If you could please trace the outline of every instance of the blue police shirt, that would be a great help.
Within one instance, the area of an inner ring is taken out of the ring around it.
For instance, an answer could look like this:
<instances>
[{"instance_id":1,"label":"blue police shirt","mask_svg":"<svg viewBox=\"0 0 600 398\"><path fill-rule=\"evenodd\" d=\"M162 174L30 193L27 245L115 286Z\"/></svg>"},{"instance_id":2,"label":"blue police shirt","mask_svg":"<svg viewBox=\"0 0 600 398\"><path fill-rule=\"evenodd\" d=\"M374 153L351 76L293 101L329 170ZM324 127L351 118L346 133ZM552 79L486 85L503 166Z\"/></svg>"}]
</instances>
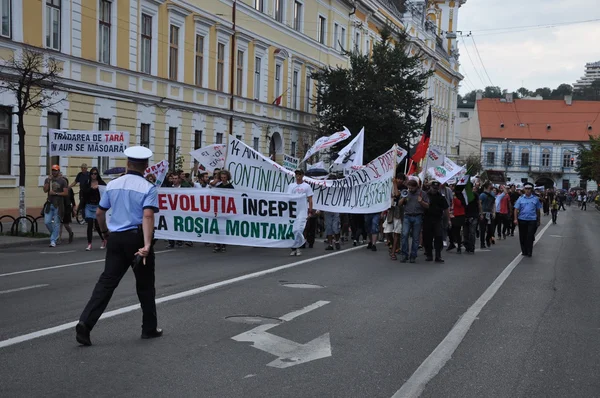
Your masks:
<instances>
[{"instance_id":1,"label":"blue police shirt","mask_svg":"<svg viewBox=\"0 0 600 398\"><path fill-rule=\"evenodd\" d=\"M543 207L540 201L536 196L532 195L528 197L526 195L522 195L517 201L514 206L515 210L519 210L518 217L519 220L528 221L537 221L537 212L535 212Z\"/></svg>"},{"instance_id":2,"label":"blue police shirt","mask_svg":"<svg viewBox=\"0 0 600 398\"><path fill-rule=\"evenodd\" d=\"M146 180L141 174L129 170L126 175L120 177L108 183L106 191L102 196L98 207L105 211L112 208L112 214L108 222L108 229L112 232L120 232L130 230L136 228L142 224L143 214L144 209L150 209L158 213L158 203L157 190L155 185Z\"/></svg>"}]
</instances>

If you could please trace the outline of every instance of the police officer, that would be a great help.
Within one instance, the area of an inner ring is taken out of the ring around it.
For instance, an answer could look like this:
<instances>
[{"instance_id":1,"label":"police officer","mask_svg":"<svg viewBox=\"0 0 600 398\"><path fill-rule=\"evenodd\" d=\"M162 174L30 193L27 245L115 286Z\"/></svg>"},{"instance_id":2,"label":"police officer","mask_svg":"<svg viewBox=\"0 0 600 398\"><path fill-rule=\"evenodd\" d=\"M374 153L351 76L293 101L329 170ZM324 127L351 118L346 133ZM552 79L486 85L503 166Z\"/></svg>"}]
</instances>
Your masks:
<instances>
[{"instance_id":1,"label":"police officer","mask_svg":"<svg viewBox=\"0 0 600 398\"><path fill-rule=\"evenodd\" d=\"M536 230L540 224L540 220L542 204L537 196L533 195L533 184L527 182L524 186L525 194L520 197L516 202L514 208L514 222L519 228L519 236L522 253L525 256L531 257Z\"/></svg>"},{"instance_id":2,"label":"police officer","mask_svg":"<svg viewBox=\"0 0 600 398\"><path fill-rule=\"evenodd\" d=\"M127 173L109 183L105 192L101 198L97 212L97 219L103 234L109 234L104 271L101 275L85 308L76 327L76 339L81 345L91 346L90 332L106 308L115 289L131 265L136 279L136 288L143 313L141 339L160 337L163 332L157 328L157 320L155 298L155 258L152 246L155 214L158 210L157 188L144 178L143 174L148 165L148 159L153 155L149 149L139 146L127 148L124 153L127 157ZM112 208L112 215L107 226L105 213Z\"/></svg>"}]
</instances>

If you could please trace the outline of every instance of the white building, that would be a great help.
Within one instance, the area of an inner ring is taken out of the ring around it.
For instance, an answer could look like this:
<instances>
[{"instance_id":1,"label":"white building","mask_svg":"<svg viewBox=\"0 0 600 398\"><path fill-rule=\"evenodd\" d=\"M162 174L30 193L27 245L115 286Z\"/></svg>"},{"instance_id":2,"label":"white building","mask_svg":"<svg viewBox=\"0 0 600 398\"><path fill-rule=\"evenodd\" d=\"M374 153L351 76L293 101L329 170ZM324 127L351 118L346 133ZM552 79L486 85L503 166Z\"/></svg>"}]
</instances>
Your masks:
<instances>
[{"instance_id":1,"label":"white building","mask_svg":"<svg viewBox=\"0 0 600 398\"><path fill-rule=\"evenodd\" d=\"M591 85L594 80L600 80L600 61L586 64L585 67L585 75L575 83L573 85L575 89L582 89Z\"/></svg>"}]
</instances>

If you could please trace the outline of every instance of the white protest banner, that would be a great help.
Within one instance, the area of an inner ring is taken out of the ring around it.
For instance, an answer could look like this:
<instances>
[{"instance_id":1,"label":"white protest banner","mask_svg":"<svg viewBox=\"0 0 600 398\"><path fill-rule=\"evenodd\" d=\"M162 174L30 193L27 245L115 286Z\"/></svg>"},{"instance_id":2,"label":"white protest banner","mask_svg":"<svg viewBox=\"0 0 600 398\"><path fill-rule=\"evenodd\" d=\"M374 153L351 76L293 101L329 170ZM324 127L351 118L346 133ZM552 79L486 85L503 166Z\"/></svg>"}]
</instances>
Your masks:
<instances>
[{"instance_id":1,"label":"white protest banner","mask_svg":"<svg viewBox=\"0 0 600 398\"><path fill-rule=\"evenodd\" d=\"M461 172L463 168L455 164L454 162L447 158L445 158L443 164L435 167L430 167L427 171L438 181L443 184Z\"/></svg>"},{"instance_id":2,"label":"white protest banner","mask_svg":"<svg viewBox=\"0 0 600 398\"><path fill-rule=\"evenodd\" d=\"M351 136L350 131L344 126L344 131L335 133L329 136L320 137L307 152L301 163L305 161L313 155L338 143L346 139Z\"/></svg>"},{"instance_id":3,"label":"white protest banner","mask_svg":"<svg viewBox=\"0 0 600 398\"><path fill-rule=\"evenodd\" d=\"M189 154L203 166L205 170L212 173L216 168L220 169L224 167L225 161L225 156L226 144L213 144L202 148L196 149Z\"/></svg>"},{"instance_id":4,"label":"white protest banner","mask_svg":"<svg viewBox=\"0 0 600 398\"><path fill-rule=\"evenodd\" d=\"M397 158L396 160L396 164L400 164L405 157L407 156L408 152L404 149L398 146L396 146L396 154Z\"/></svg>"},{"instance_id":5,"label":"white protest banner","mask_svg":"<svg viewBox=\"0 0 600 398\"><path fill-rule=\"evenodd\" d=\"M289 155L285 154L283 156L283 165L286 169L291 170L293 171L297 169L299 164L299 158L293 157Z\"/></svg>"},{"instance_id":6,"label":"white protest banner","mask_svg":"<svg viewBox=\"0 0 600 398\"><path fill-rule=\"evenodd\" d=\"M148 176L149 174L153 174L156 179L155 186L159 187L161 186L168 171L169 165L168 160L164 160L154 165L150 166L145 170L144 177Z\"/></svg>"},{"instance_id":7,"label":"white protest banner","mask_svg":"<svg viewBox=\"0 0 600 398\"><path fill-rule=\"evenodd\" d=\"M325 165L323 161L319 161L319 162L312 164L307 164L307 170L316 169L325 169Z\"/></svg>"},{"instance_id":8,"label":"white protest banner","mask_svg":"<svg viewBox=\"0 0 600 398\"><path fill-rule=\"evenodd\" d=\"M260 247L281 248L299 247L304 243L303 232L307 217L307 201L305 196L262 192L244 192L227 189L160 188L158 192L159 213L155 215L155 238L162 239Z\"/></svg>"},{"instance_id":9,"label":"white protest banner","mask_svg":"<svg viewBox=\"0 0 600 398\"><path fill-rule=\"evenodd\" d=\"M90 131L68 130L49 129L49 134L50 156L93 156L116 157L124 156L123 152L127 149L129 142L129 132L123 131Z\"/></svg>"},{"instance_id":10,"label":"white protest banner","mask_svg":"<svg viewBox=\"0 0 600 398\"><path fill-rule=\"evenodd\" d=\"M364 126L355 138L338 153L338 158L333 162L336 164L341 164L344 170L349 168L356 170L362 168L363 164L364 142Z\"/></svg>"},{"instance_id":11,"label":"white protest banner","mask_svg":"<svg viewBox=\"0 0 600 398\"><path fill-rule=\"evenodd\" d=\"M428 151L428 157L426 161L427 167L428 169L443 165L446 157L445 156L442 152L434 148L430 147Z\"/></svg>"},{"instance_id":12,"label":"white protest banner","mask_svg":"<svg viewBox=\"0 0 600 398\"><path fill-rule=\"evenodd\" d=\"M374 213L389 209L391 202L391 183L394 173L394 147L384 154L375 159L364 167L342 179L334 180L318 180L304 176L304 181L310 184L314 191L313 202L314 209L332 212L362 214ZM294 172L286 169L262 155L235 138L231 138L228 146L226 167L232 175L232 183L236 189L251 191L285 192L290 183L294 182Z\"/></svg>"}]
</instances>

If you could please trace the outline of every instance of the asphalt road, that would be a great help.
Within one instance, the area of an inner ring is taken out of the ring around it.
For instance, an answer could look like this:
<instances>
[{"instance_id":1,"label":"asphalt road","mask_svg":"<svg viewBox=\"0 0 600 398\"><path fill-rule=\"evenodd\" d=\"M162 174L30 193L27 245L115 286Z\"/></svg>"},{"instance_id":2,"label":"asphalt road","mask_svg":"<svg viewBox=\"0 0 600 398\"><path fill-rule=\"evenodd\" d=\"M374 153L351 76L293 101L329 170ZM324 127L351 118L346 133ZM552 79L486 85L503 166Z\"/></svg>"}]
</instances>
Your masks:
<instances>
[{"instance_id":1,"label":"asphalt road","mask_svg":"<svg viewBox=\"0 0 600 398\"><path fill-rule=\"evenodd\" d=\"M490 251L478 251L474 256L447 254L445 264L424 263L422 256L415 265L390 261L385 250L374 252L347 246L330 256L318 245L301 257L288 257L288 251L235 247L220 255L201 245L157 254L157 284L159 325L166 331L162 339L140 340L141 311L127 307L137 303L132 272L127 274L108 307L113 316L101 320L92 333L93 347L78 347L72 327L34 339L35 332L76 321L102 269L102 251L85 252L83 247L60 246L60 255L43 246L0 250L0 397L68 396L73 395L108 396L291 397L390 397L399 391L430 397L599 397L600 338L600 275L598 238L600 214L591 208L586 214L573 207L559 215L558 225L550 225L536 243L533 259L519 257L518 236L497 243ZM468 325L455 350L449 349L454 332L464 326L472 307L511 263L514 269ZM250 320L233 322L230 316L257 315L281 320L261 328ZM317 284L317 289L285 287L286 282ZM447 362L438 355L440 347L450 358ZM24 341L8 345L7 341L21 336Z\"/></svg>"}]
</instances>

